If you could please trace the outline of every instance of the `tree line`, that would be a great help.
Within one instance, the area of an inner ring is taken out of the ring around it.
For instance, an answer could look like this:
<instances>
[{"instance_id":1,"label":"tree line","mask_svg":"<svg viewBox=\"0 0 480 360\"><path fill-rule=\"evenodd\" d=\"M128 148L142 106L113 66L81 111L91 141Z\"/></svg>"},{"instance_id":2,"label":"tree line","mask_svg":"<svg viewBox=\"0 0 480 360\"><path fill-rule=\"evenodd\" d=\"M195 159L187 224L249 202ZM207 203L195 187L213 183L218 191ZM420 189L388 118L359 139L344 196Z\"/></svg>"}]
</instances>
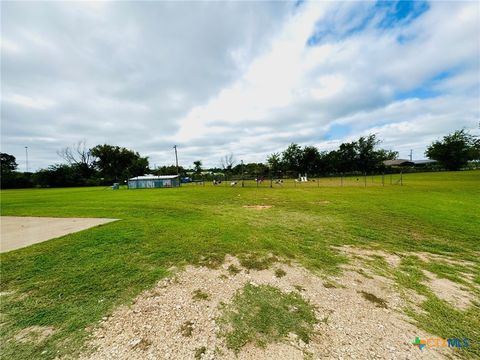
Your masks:
<instances>
[{"instance_id":1,"label":"tree line","mask_svg":"<svg viewBox=\"0 0 480 360\"><path fill-rule=\"evenodd\" d=\"M142 175L149 171L148 157L143 157L137 152L122 147L104 144L91 148L87 148L85 141L80 141L75 145L61 149L57 153L64 161L64 163L52 165L44 169L41 169L34 173L18 172L16 160L12 155L1 153L1 188L16 188L37 186L42 187L64 187L110 185L114 182L121 182L132 177Z\"/></svg>"},{"instance_id":2,"label":"tree line","mask_svg":"<svg viewBox=\"0 0 480 360\"><path fill-rule=\"evenodd\" d=\"M311 177L335 174L370 174L385 171L384 161L398 158L398 152L379 148L381 142L374 133L354 141L342 143L337 149L330 151L321 151L313 146L301 146L295 143L290 144L284 151L270 154L264 163L239 163L233 154L226 155L219 162L219 167L203 169L201 160L195 161L190 169L179 166L178 171L182 177L210 180L220 174L231 178L243 176L248 177L296 177L306 174ZM110 185L115 182L123 183L129 178L146 174L164 175L177 174L177 167L173 165L164 165L151 170L148 157L142 157L138 152L122 147L105 144L88 148L85 141L81 141L72 146L61 149L56 153L63 159L63 163L50 166L32 173L17 171L18 166L13 155L1 153L1 187L5 188L89 186ZM448 170L459 170L470 161L478 162L480 158L480 138L463 130L458 130L445 136L441 140L435 141L427 148L425 155L429 158L438 161L439 167Z\"/></svg>"}]
</instances>

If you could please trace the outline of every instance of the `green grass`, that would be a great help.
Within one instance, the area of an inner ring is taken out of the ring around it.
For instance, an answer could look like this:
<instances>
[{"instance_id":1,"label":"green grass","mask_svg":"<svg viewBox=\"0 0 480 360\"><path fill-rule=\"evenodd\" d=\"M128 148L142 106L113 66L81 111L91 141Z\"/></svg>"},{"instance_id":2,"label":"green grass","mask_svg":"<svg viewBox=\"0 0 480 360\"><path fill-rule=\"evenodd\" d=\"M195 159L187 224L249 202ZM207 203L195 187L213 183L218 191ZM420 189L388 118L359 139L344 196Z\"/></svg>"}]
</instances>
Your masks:
<instances>
[{"instance_id":1,"label":"green grass","mask_svg":"<svg viewBox=\"0 0 480 360\"><path fill-rule=\"evenodd\" d=\"M201 347L200 347L195 350L195 354L194 355L196 360L200 360L202 358L203 354L207 353L206 352L206 348L207 347L203 346Z\"/></svg>"},{"instance_id":2,"label":"green grass","mask_svg":"<svg viewBox=\"0 0 480 360\"><path fill-rule=\"evenodd\" d=\"M231 275L235 275L241 272L241 270L239 268L232 264L230 264L227 269L227 270Z\"/></svg>"},{"instance_id":3,"label":"green grass","mask_svg":"<svg viewBox=\"0 0 480 360\"><path fill-rule=\"evenodd\" d=\"M413 174L404 175L404 186L381 185L381 179L377 177L365 187L358 185L355 179L344 180L344 187L337 186L338 179L322 179L320 187L315 183L269 187L189 186L175 189L113 190L101 188L41 189L1 191L1 215L117 218L122 220L7 253L1 254L1 291L9 293L1 297L1 317L2 357L10 359L53 359L58 355L79 353L91 327L120 304L127 304L142 291L169 274L168 268L187 264L200 264L213 267L220 265L226 253L238 256L245 267L252 269L266 268L281 260L293 260L325 276L339 273L339 266L349 260L331 246L353 245L405 255L399 269L394 269L373 258L372 266L392 277L399 287L406 287L428 295L424 307L428 315L414 315L419 327L439 336L480 339L479 306L474 306L466 311L456 310L427 291L423 283L422 268L458 282L464 281L463 272L470 272L478 286L480 280L480 171ZM40 344L21 343L12 339L22 329L33 325L54 327L57 331ZM440 263L435 265L423 263L414 255L418 252L442 254L454 259L472 261L476 266L472 268ZM260 210L241 207L256 204L274 205L271 209ZM480 356L479 344L472 341L471 353Z\"/></svg>"},{"instance_id":4,"label":"green grass","mask_svg":"<svg viewBox=\"0 0 480 360\"><path fill-rule=\"evenodd\" d=\"M388 308L387 303L382 299L371 293L363 291L360 291L361 295L367 300L371 302L376 306L382 308Z\"/></svg>"},{"instance_id":5,"label":"green grass","mask_svg":"<svg viewBox=\"0 0 480 360\"><path fill-rule=\"evenodd\" d=\"M277 278L281 278L285 276L286 274L285 270L281 269L282 268L279 268L275 269L274 273Z\"/></svg>"},{"instance_id":6,"label":"green grass","mask_svg":"<svg viewBox=\"0 0 480 360\"><path fill-rule=\"evenodd\" d=\"M194 323L191 321L185 321L180 328L180 331L183 336L188 337L192 336L193 331L194 327Z\"/></svg>"},{"instance_id":7,"label":"green grass","mask_svg":"<svg viewBox=\"0 0 480 360\"><path fill-rule=\"evenodd\" d=\"M227 347L238 353L242 347L248 343L253 342L262 347L270 343L281 341L290 333L296 334L303 342L308 343L313 331L313 326L317 321L314 307L303 299L297 292L285 293L274 287L262 285L258 286L248 284L237 292L232 301L222 309L222 314L218 321L221 327L220 336L225 336Z\"/></svg>"},{"instance_id":8,"label":"green grass","mask_svg":"<svg viewBox=\"0 0 480 360\"><path fill-rule=\"evenodd\" d=\"M194 291L193 294L192 298L199 301L202 300L207 300L209 298L209 294L199 289L198 289Z\"/></svg>"}]
</instances>

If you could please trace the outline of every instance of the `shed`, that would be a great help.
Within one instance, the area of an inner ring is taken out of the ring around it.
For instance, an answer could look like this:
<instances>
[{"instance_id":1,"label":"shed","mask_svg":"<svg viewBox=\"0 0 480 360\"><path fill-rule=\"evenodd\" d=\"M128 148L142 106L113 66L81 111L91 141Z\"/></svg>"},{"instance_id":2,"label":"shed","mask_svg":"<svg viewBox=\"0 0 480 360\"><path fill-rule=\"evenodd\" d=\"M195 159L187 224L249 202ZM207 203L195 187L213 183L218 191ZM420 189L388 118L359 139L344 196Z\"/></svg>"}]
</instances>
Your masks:
<instances>
[{"instance_id":1,"label":"shed","mask_svg":"<svg viewBox=\"0 0 480 360\"><path fill-rule=\"evenodd\" d=\"M167 188L178 187L180 186L179 175L163 175L159 176L148 174L149 175L139 176L135 177L128 180L128 189L154 188Z\"/></svg>"}]
</instances>

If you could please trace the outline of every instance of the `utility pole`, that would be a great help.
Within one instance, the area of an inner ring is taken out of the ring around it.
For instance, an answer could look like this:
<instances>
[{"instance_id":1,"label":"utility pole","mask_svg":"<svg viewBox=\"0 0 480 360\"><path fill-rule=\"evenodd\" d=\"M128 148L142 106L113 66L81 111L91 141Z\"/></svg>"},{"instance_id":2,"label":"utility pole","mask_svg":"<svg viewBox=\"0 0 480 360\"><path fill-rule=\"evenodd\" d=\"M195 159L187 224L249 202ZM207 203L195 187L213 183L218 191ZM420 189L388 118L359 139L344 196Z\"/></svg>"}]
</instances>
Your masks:
<instances>
[{"instance_id":1,"label":"utility pole","mask_svg":"<svg viewBox=\"0 0 480 360\"><path fill-rule=\"evenodd\" d=\"M412 162L412 159L413 151L411 148L410 153L409 158L410 156L410 162Z\"/></svg>"},{"instance_id":2,"label":"utility pole","mask_svg":"<svg viewBox=\"0 0 480 360\"><path fill-rule=\"evenodd\" d=\"M241 160L241 164L242 176L242 187L244 187L244 165L243 160Z\"/></svg>"},{"instance_id":3,"label":"utility pole","mask_svg":"<svg viewBox=\"0 0 480 360\"><path fill-rule=\"evenodd\" d=\"M28 164L28 146L25 146L26 160L26 171L27 173L29 169Z\"/></svg>"},{"instance_id":4,"label":"utility pole","mask_svg":"<svg viewBox=\"0 0 480 360\"><path fill-rule=\"evenodd\" d=\"M177 174L178 176L179 174L178 158L177 151L177 145L174 145L173 147L175 151L176 164Z\"/></svg>"}]
</instances>

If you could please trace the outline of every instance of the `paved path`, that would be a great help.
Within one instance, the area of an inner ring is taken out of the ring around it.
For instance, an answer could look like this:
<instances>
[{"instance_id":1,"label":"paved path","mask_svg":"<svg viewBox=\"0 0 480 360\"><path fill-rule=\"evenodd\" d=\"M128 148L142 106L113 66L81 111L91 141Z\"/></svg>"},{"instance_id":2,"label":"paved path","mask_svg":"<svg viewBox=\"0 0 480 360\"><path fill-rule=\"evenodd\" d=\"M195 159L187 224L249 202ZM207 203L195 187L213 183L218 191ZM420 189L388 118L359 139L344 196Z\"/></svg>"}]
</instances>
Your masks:
<instances>
[{"instance_id":1,"label":"paved path","mask_svg":"<svg viewBox=\"0 0 480 360\"><path fill-rule=\"evenodd\" d=\"M65 235L117 220L118 219L94 218L62 218L40 217L24 217L2 216L0 220L1 235L0 240L0 252L6 252Z\"/></svg>"}]
</instances>

